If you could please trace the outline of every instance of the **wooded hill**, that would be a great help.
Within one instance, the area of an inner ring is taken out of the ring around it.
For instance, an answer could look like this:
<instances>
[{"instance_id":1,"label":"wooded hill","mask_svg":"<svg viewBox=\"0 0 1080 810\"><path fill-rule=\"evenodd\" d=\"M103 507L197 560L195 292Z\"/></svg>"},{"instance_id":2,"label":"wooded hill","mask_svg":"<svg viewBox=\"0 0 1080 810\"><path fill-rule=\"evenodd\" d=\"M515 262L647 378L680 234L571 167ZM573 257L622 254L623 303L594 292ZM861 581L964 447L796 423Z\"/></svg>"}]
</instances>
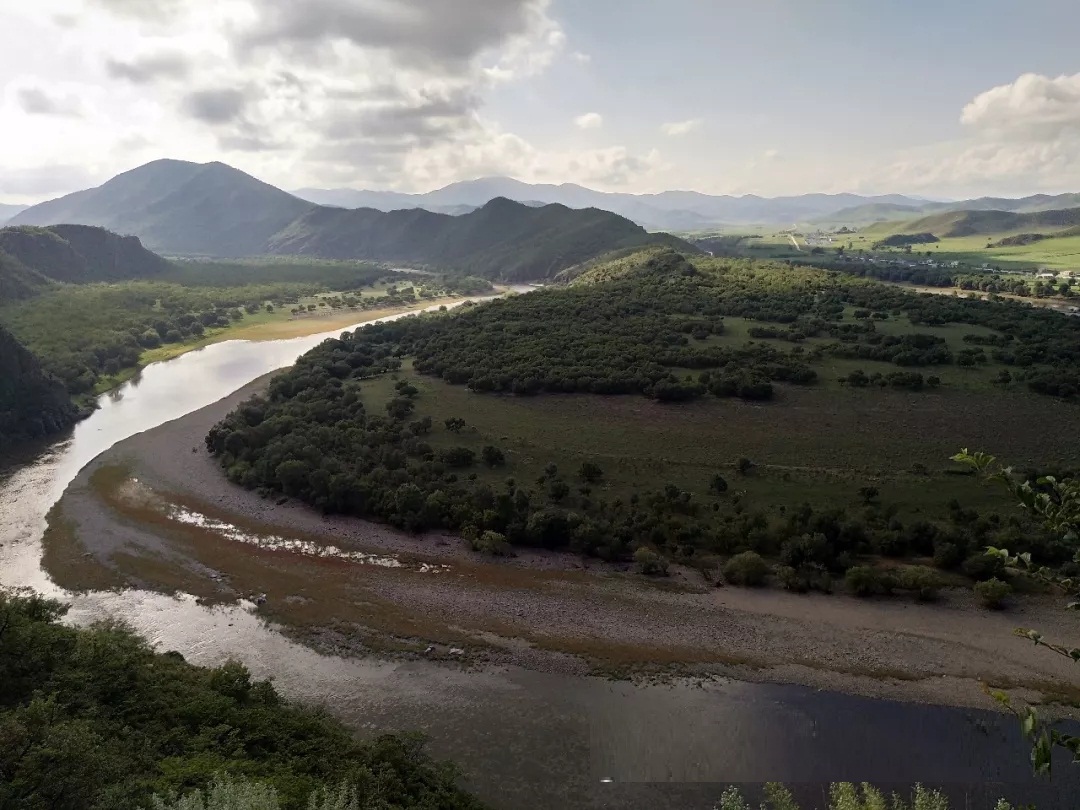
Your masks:
<instances>
[{"instance_id":1,"label":"wooded hill","mask_svg":"<svg viewBox=\"0 0 1080 810\"><path fill-rule=\"evenodd\" d=\"M44 371L37 359L0 326L0 449L21 440L37 438L64 430L76 421L79 413L71 401L64 384Z\"/></svg>"},{"instance_id":2,"label":"wooded hill","mask_svg":"<svg viewBox=\"0 0 1080 810\"><path fill-rule=\"evenodd\" d=\"M174 161L158 161L115 177L104 185L32 207L15 217L13 225L50 225L63 222L96 225L140 237L151 250L172 255L234 257L261 255L300 255L318 258L357 259L423 264L506 280L546 279L569 267L613 249L665 243L690 253L696 250L687 243L665 234L652 234L624 217L596 209L577 210L558 205L535 207L499 198L468 214L453 216L420 210L382 212L372 209L349 210L313 205L219 162L203 165Z\"/></svg>"},{"instance_id":3,"label":"wooded hill","mask_svg":"<svg viewBox=\"0 0 1080 810\"><path fill-rule=\"evenodd\" d=\"M143 247L138 238L120 236L103 228L80 225L61 224L49 227L9 227L0 229L0 303L27 297L54 282L77 283L107 282L152 277L171 269L170 262Z\"/></svg>"}]
</instances>

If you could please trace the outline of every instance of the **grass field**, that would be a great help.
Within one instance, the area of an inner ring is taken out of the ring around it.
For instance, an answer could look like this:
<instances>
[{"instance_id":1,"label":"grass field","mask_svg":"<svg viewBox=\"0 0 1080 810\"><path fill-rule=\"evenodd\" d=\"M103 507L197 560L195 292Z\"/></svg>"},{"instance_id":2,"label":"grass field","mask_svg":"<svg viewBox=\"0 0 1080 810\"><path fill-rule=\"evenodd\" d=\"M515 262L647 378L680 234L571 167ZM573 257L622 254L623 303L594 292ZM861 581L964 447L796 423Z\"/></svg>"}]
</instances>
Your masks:
<instances>
[{"instance_id":1,"label":"grass field","mask_svg":"<svg viewBox=\"0 0 1080 810\"><path fill-rule=\"evenodd\" d=\"M990 236L982 235L942 239L938 242L912 247L915 254L924 256L928 251L933 259L940 262L956 261L977 267L985 264L1007 270L1030 270L1047 269L1061 272L1076 271L1080 275L1080 236L1047 239L1027 245L1008 247L987 247L1011 233L1003 233ZM738 253L760 259L792 259L807 260L811 258L810 249L803 238L798 238L799 248L794 245L789 237L772 229L749 228L741 233L749 237L739 242ZM900 251L874 251L872 246L886 236L896 233L897 223L889 222L886 229L865 228L854 234L835 235L833 244L827 248L830 253L841 246L850 251L860 250L885 256L902 257Z\"/></svg>"},{"instance_id":2,"label":"grass field","mask_svg":"<svg viewBox=\"0 0 1080 810\"><path fill-rule=\"evenodd\" d=\"M987 391L982 396L956 390L916 393L887 390L849 390L830 385L782 388L776 403L756 404L712 398L684 405L666 405L637 396L548 395L529 397L483 395L414 373L408 365L401 374L419 389L416 416L430 416L437 427L429 439L434 448L465 445L479 452L484 445L497 445L507 454L508 466L500 469L474 468L495 486L511 476L530 483L552 462L572 481L583 461L595 461L604 471L604 481L593 488L593 499L611 499L663 488L668 483L707 497L709 480L717 471L727 479L733 493L744 493L748 507L767 510L775 516L803 502L822 507L860 508L858 489L870 483L880 488L882 502L898 505L901 515L941 516L953 497L967 506L990 509L1001 507L999 492L970 477L951 474L948 458L962 447L982 448L1016 464L1074 464L1080 462L1080 446L1059 440L1080 430L1080 408L1020 392ZM378 413L393 394L394 379L388 376L362 384L368 412ZM468 426L458 435L442 426L449 417L464 418ZM756 465L749 475L736 474L733 463L744 456Z\"/></svg>"}]
</instances>

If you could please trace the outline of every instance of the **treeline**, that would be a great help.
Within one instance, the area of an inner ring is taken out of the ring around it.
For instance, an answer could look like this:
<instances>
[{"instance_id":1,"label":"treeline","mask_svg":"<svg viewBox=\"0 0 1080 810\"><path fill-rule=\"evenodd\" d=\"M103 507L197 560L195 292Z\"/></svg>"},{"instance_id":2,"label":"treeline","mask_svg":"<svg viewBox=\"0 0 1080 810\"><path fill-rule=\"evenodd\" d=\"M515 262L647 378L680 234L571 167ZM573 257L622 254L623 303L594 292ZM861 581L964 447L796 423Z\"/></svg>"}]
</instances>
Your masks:
<instances>
[{"instance_id":1,"label":"treeline","mask_svg":"<svg viewBox=\"0 0 1080 810\"><path fill-rule=\"evenodd\" d=\"M347 788L363 807L439 808L478 808L481 804L456 786L456 771L449 765L430 761L415 738L386 736L364 743L325 713L293 705L284 700L269 682L257 681L237 662L210 669L189 665L177 652L159 654L129 630L108 624L80 630L60 623L66 609L44 598L0 592L0 768L0 807L29 810L138 810L152 806L152 800L210 786L219 775L237 774L258 781L274 792L284 810L306 810L310 794L322 788Z\"/></svg>"}]
</instances>

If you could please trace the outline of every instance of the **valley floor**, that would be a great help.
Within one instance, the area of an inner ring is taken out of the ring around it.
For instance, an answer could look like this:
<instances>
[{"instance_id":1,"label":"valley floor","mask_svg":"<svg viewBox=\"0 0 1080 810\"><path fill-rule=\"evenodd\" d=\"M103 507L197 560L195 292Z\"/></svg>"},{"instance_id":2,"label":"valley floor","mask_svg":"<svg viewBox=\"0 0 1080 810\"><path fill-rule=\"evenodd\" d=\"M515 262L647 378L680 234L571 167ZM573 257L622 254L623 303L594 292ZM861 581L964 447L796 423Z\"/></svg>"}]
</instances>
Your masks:
<instances>
[{"instance_id":1,"label":"valley floor","mask_svg":"<svg viewBox=\"0 0 1080 810\"><path fill-rule=\"evenodd\" d=\"M918 605L906 600L859 601L854 598L715 587L696 572L681 570L666 583L645 580L623 568L569 556L526 553L506 561L492 561L467 551L459 538L436 535L413 537L359 519L327 518L302 506L270 501L228 483L202 443L209 427L266 383L266 377L211 406L120 443L83 470L51 514L43 564L60 585L74 590L128 585L169 592L180 589L214 603L265 594L261 612L316 647L345 653L445 659L475 666L514 664L546 672L626 674L670 668L756 680L797 683L838 691L937 704L993 708L980 684L1020 689L1026 697L1076 699L1072 662L1037 650L1012 634L1016 625L1037 626L1047 637L1069 644L1076 625L1055 599L1028 596L1006 614L988 613L975 607L968 592L948 591L941 605Z\"/></svg>"}]
</instances>

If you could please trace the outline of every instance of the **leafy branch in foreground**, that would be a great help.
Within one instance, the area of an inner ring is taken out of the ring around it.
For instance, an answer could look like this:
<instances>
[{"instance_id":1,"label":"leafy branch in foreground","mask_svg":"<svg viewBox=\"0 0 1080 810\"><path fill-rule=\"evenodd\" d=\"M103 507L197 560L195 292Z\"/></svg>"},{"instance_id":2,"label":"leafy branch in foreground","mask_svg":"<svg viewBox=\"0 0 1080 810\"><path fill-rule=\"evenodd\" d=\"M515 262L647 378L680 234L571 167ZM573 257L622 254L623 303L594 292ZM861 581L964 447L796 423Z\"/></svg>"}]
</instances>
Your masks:
<instances>
[{"instance_id":1,"label":"leafy branch in foreground","mask_svg":"<svg viewBox=\"0 0 1080 810\"><path fill-rule=\"evenodd\" d=\"M945 795L935 790L915 785L909 800L895 793L888 796L870 784L864 783L860 785L845 782L831 784L826 810L914 810L950 810L951 804ZM800 810L801 806L785 786L775 783L765 785L765 799L760 806L760 810ZM727 786L714 810L754 810L737 787ZM1013 810L1013 806L1002 799L995 804L993 810Z\"/></svg>"},{"instance_id":2,"label":"leafy branch in foreground","mask_svg":"<svg viewBox=\"0 0 1080 810\"><path fill-rule=\"evenodd\" d=\"M1060 479L1053 476L1043 476L1033 480L1019 475L1011 467L1002 467L995 457L981 452L971 453L965 449L951 459L970 467L989 480L1004 485L1022 507L1031 513L1047 530L1060 536L1074 551L1073 562L1080 562L1080 482L1071 478ZM1059 747L1070 751L1074 762L1080 762L1080 737L1062 733L1041 720L1031 706L1020 709L1013 706L1006 693L991 689L988 694L1019 718L1025 737L1032 741L1031 761L1036 774L1050 773L1053 747ZM1033 564L1030 554L1011 554L1008 549L989 547L986 553L1002 558L1010 571L1027 575L1065 594L1070 600L1066 606L1071 610L1080 610L1080 582L1051 569ZM1015 634L1074 662L1080 662L1080 649L1045 640L1042 634L1035 629L1017 628Z\"/></svg>"}]
</instances>

